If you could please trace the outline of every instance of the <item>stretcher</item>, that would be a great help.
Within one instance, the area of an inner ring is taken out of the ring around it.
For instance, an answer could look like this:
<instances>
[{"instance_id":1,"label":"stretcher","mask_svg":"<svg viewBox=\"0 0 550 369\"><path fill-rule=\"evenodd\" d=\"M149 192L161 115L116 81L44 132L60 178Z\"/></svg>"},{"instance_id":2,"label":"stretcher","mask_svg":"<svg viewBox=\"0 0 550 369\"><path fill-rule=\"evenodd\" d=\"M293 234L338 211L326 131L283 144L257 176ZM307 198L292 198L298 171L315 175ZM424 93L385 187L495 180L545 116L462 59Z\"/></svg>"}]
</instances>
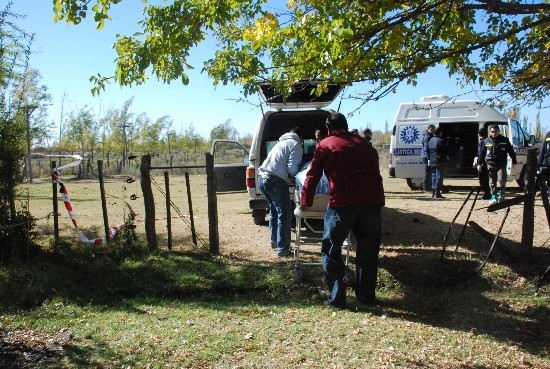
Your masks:
<instances>
[{"instance_id":1,"label":"stretcher","mask_svg":"<svg viewBox=\"0 0 550 369\"><path fill-rule=\"evenodd\" d=\"M296 188L294 195L296 206L294 213L296 220L295 243L295 269L298 274L302 265L321 265L322 263L319 257L312 260L311 258L306 259L302 257L302 248L312 246L320 249L323 232L323 227L317 223L313 225L312 220L323 220L327 209L329 198L329 194L315 194L312 206L302 209L299 207L300 201L300 189ZM348 235L347 239L344 243L343 248L345 248L345 264L348 265L350 250L352 246L350 235Z\"/></svg>"}]
</instances>

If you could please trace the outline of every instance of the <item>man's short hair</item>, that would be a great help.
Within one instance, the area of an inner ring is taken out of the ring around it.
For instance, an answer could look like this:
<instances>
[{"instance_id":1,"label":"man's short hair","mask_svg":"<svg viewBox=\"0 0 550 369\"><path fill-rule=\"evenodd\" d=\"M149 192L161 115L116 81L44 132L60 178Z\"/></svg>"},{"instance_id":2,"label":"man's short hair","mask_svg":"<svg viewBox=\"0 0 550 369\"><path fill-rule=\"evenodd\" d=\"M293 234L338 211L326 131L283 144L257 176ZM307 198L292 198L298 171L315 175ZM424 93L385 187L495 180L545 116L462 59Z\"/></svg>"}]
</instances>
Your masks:
<instances>
[{"instance_id":1,"label":"man's short hair","mask_svg":"<svg viewBox=\"0 0 550 369\"><path fill-rule=\"evenodd\" d=\"M435 125L431 124L428 126L428 129L436 129Z\"/></svg>"},{"instance_id":2,"label":"man's short hair","mask_svg":"<svg viewBox=\"0 0 550 369\"><path fill-rule=\"evenodd\" d=\"M442 130L439 126L438 128L435 129L433 133L435 137L436 136L439 136L441 134Z\"/></svg>"},{"instance_id":3,"label":"man's short hair","mask_svg":"<svg viewBox=\"0 0 550 369\"><path fill-rule=\"evenodd\" d=\"M293 133L294 133L298 135L300 139L303 139L303 131L301 127L296 126L296 127L293 128L289 131Z\"/></svg>"},{"instance_id":4,"label":"man's short hair","mask_svg":"<svg viewBox=\"0 0 550 369\"><path fill-rule=\"evenodd\" d=\"M329 115L326 120L326 124L328 129L338 130L341 129L348 129L348 126L347 121L344 115L340 113L336 112Z\"/></svg>"},{"instance_id":5,"label":"man's short hair","mask_svg":"<svg viewBox=\"0 0 550 369\"><path fill-rule=\"evenodd\" d=\"M365 128L367 129L364 129L363 133L364 135L371 134L372 134L372 132L370 128Z\"/></svg>"},{"instance_id":6,"label":"man's short hair","mask_svg":"<svg viewBox=\"0 0 550 369\"><path fill-rule=\"evenodd\" d=\"M498 125L493 125L489 127L491 128L489 129L493 129L500 132L500 129Z\"/></svg>"}]
</instances>

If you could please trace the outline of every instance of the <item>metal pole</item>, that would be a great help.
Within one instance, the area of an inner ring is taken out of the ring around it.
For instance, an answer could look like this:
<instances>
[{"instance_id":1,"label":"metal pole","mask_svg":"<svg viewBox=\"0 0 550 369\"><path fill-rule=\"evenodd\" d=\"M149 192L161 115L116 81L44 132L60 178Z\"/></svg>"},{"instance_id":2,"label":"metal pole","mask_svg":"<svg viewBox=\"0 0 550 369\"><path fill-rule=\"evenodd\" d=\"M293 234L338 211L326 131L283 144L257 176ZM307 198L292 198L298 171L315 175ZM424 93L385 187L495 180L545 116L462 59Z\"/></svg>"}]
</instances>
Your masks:
<instances>
[{"instance_id":1,"label":"metal pole","mask_svg":"<svg viewBox=\"0 0 550 369\"><path fill-rule=\"evenodd\" d=\"M192 240L194 245L197 245L197 237L195 229L194 221L194 217L192 203L191 191L190 187L189 172L186 171L184 175L185 175L185 179L187 192L188 203L189 209L190 222L192 235Z\"/></svg>"},{"instance_id":2,"label":"metal pole","mask_svg":"<svg viewBox=\"0 0 550 369\"><path fill-rule=\"evenodd\" d=\"M124 134L124 152L123 163L123 167L126 167L126 159L128 155L127 150L127 138L126 129L127 125L125 125L123 126Z\"/></svg>"},{"instance_id":3,"label":"metal pole","mask_svg":"<svg viewBox=\"0 0 550 369\"><path fill-rule=\"evenodd\" d=\"M101 200L103 216L105 235L106 244L110 243L110 231L108 218L107 205L106 201L104 184L103 171L103 160L98 160L97 162L98 168L98 172L100 188Z\"/></svg>"},{"instance_id":4,"label":"metal pole","mask_svg":"<svg viewBox=\"0 0 550 369\"><path fill-rule=\"evenodd\" d=\"M164 174L165 183L166 205L167 220L166 227L167 227L168 247L169 250L172 250L172 235L171 212L171 203L170 192L169 179L169 175L168 171L165 171Z\"/></svg>"},{"instance_id":5,"label":"metal pole","mask_svg":"<svg viewBox=\"0 0 550 369\"><path fill-rule=\"evenodd\" d=\"M208 201L207 199L208 206L209 228L210 253L214 255L219 255L219 243L218 220L216 189L216 179L214 171L214 157L209 153L205 153L206 159L207 190Z\"/></svg>"},{"instance_id":6,"label":"metal pole","mask_svg":"<svg viewBox=\"0 0 550 369\"><path fill-rule=\"evenodd\" d=\"M53 209L53 213L54 235L54 239L56 247L59 245L59 227L58 218L59 216L57 192L57 183L53 182L52 183L52 193ZM51 167L52 173L56 168L56 161L52 161L51 163Z\"/></svg>"}]
</instances>

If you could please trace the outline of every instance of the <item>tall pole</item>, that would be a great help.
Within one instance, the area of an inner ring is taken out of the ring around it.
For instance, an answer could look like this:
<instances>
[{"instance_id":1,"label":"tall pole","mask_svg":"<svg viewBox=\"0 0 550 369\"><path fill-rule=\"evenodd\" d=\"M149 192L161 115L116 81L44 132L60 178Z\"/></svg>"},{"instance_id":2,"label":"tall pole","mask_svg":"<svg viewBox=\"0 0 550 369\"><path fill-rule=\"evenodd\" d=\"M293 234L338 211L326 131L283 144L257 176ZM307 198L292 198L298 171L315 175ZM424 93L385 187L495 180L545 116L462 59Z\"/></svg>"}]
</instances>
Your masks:
<instances>
[{"instance_id":1,"label":"tall pole","mask_svg":"<svg viewBox=\"0 0 550 369\"><path fill-rule=\"evenodd\" d=\"M27 146L27 158L28 172L29 182L32 183L32 174L31 151L31 147L30 124L30 116L37 107L38 106L28 105L26 107L25 105L26 123Z\"/></svg>"}]
</instances>

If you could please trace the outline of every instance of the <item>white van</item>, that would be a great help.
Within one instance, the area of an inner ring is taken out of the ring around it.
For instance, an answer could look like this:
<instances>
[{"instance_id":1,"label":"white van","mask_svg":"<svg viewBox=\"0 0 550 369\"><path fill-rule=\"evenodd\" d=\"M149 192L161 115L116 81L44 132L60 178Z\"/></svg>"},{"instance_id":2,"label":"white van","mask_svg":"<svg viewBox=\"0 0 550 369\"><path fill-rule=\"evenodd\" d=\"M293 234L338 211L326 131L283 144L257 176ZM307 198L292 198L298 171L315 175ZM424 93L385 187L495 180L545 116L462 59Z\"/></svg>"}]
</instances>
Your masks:
<instances>
[{"instance_id":1,"label":"white van","mask_svg":"<svg viewBox=\"0 0 550 369\"><path fill-rule=\"evenodd\" d=\"M447 164L446 178L473 178L477 176L477 171L473 164L477 156L478 138L478 130L482 128L487 130L490 125L498 124L502 135L508 137L516 152L518 165L512 166L511 160L508 160L508 180L516 180L522 188L524 184L525 166L527 158L527 148L534 143L534 137L525 132L518 121L507 117L484 103L472 100L451 100L448 96L442 95L422 97L419 102L400 104L395 117L390 146L390 153L389 176L397 178L404 178L411 189L421 189L424 170L424 164L421 157L422 140L427 128L431 124L441 128L449 146L449 160Z\"/></svg>"},{"instance_id":2,"label":"white van","mask_svg":"<svg viewBox=\"0 0 550 369\"><path fill-rule=\"evenodd\" d=\"M248 164L246 171L246 185L249 196L249 206L252 211L253 220L255 224L263 224L268 211L266 199L259 188L257 169L263 163L268 153L278 141L280 136L297 126L302 128L304 135L304 152L302 164L312 159L316 143L315 138L315 131L325 126L326 118L334 111L321 109L331 104L343 88L337 84L328 84L328 91L320 96L312 95L311 91L317 86L317 82L305 82L295 84L295 92L285 100L275 93L271 85L260 85L260 92L267 105L273 109L262 114L257 123L250 149ZM294 186L292 183L289 187L289 201L294 201Z\"/></svg>"}]
</instances>

